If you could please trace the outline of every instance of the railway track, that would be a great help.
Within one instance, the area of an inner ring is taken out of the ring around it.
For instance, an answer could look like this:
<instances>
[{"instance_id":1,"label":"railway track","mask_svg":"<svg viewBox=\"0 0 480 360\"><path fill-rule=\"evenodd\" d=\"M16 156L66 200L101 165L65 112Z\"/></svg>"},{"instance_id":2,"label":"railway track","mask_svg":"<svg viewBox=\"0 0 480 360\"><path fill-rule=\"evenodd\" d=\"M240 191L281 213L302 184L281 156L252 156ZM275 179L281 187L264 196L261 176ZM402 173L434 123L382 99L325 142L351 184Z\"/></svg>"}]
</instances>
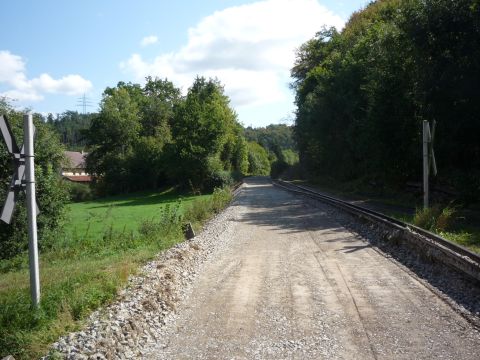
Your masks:
<instances>
[{"instance_id":1,"label":"railway track","mask_svg":"<svg viewBox=\"0 0 480 360\"><path fill-rule=\"evenodd\" d=\"M400 241L420 252L419 254L432 261L436 261L451 267L467 276L476 282L480 283L480 255L437 235L413 225L409 224L375 211L323 194L321 194L311 189L280 180L274 180L273 184L288 191L330 204L351 214L366 221L376 224L384 229L387 240Z\"/></svg>"}]
</instances>

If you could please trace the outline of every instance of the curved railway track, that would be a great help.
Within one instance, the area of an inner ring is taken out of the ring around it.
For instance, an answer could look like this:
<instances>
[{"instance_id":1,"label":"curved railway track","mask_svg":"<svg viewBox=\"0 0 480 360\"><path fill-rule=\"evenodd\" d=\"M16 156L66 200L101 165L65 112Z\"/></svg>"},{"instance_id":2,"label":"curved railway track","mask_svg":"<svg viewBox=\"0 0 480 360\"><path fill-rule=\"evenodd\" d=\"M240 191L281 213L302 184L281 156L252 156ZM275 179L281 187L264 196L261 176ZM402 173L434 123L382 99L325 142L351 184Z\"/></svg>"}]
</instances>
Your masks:
<instances>
[{"instance_id":1,"label":"curved railway track","mask_svg":"<svg viewBox=\"0 0 480 360\"><path fill-rule=\"evenodd\" d=\"M428 231L378 212L323 194L321 194L311 189L280 180L274 180L273 184L288 191L296 193L331 205L348 212L355 216L366 220L384 228L389 234L387 239L392 239L399 240L416 249L422 255L430 260L437 261L449 266L466 275L475 281L480 283L480 255Z\"/></svg>"}]
</instances>

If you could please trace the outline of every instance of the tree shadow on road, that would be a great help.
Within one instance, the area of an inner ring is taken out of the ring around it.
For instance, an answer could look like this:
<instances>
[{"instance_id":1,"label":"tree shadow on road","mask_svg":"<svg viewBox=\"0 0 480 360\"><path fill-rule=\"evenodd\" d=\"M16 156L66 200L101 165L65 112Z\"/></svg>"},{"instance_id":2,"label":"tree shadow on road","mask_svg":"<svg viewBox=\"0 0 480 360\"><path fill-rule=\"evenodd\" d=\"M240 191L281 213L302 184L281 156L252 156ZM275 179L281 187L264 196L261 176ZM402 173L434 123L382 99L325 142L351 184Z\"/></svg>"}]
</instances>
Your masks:
<instances>
[{"instance_id":1,"label":"tree shadow on road","mask_svg":"<svg viewBox=\"0 0 480 360\"><path fill-rule=\"evenodd\" d=\"M325 243L342 243L343 247L335 250L346 255L371 248L376 248L389 257L394 258L433 288L435 293L445 299L449 303L453 302L452 307L471 322L480 328L480 317L471 314L480 314L480 284L467 276L438 262L433 261L422 255L416 250L401 244L388 242L355 225L356 221L349 223L339 219L333 219L327 215L323 205L315 206L310 204L302 197L275 188L267 181L261 179L254 181L249 181L243 192L234 202L233 206L248 206L251 211L244 213L238 221L264 227L285 234L292 234L309 231L321 231L330 238L321 241ZM362 237L363 244L359 245L359 233ZM345 236L346 232L350 232L352 236ZM465 313L462 308L467 309L470 314Z\"/></svg>"}]
</instances>

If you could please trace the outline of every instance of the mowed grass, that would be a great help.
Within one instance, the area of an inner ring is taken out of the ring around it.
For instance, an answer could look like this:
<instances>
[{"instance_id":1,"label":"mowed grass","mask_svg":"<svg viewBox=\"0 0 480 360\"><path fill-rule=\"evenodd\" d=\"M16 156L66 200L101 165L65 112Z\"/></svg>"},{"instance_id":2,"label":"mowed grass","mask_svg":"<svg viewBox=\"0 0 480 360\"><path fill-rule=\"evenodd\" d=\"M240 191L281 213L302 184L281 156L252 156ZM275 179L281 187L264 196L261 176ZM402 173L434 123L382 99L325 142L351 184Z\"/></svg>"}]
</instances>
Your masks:
<instances>
[{"instance_id":1,"label":"mowed grass","mask_svg":"<svg viewBox=\"0 0 480 360\"><path fill-rule=\"evenodd\" d=\"M40 253L41 299L40 311L33 310L31 306L27 254L15 260L18 264L7 272L8 266L1 266L4 272L0 274L0 358L9 355L14 355L16 359L38 358L46 354L51 343L65 333L79 329L84 319L95 309L112 301L120 288L124 287L129 276L136 273L141 265L161 251L184 239L180 225L188 220L196 223L197 228L210 216L225 206L231 199L230 191L226 190L216 192L212 195L194 196L181 196L171 189L163 192L131 194L69 205L69 220L64 232L59 234L51 249Z\"/></svg>"},{"instance_id":2,"label":"mowed grass","mask_svg":"<svg viewBox=\"0 0 480 360\"><path fill-rule=\"evenodd\" d=\"M184 214L185 208L190 205L193 200L201 198L207 198L211 195L191 196L184 196L180 195L171 188L164 191L158 192L144 192L119 196L115 196L92 201L70 204L68 219L65 229L65 241L81 241L87 239L98 239L109 234L111 232L117 233L138 235L139 225L144 221L155 220L162 216L162 212L166 206L179 206L179 214Z\"/></svg>"}]
</instances>

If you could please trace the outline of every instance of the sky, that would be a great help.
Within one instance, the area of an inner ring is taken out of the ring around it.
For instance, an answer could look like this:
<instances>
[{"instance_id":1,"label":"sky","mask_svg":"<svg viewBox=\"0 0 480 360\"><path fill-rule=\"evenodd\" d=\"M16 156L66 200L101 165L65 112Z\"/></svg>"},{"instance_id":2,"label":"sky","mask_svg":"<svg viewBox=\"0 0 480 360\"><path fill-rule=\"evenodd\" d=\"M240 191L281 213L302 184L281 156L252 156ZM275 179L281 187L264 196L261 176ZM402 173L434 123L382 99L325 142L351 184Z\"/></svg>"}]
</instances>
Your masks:
<instances>
[{"instance_id":1,"label":"sky","mask_svg":"<svg viewBox=\"0 0 480 360\"><path fill-rule=\"evenodd\" d=\"M114 86L120 81L143 84L146 76L166 78L182 89L184 95L196 76L219 78L243 126L259 127L274 123L291 123L294 117L294 94L288 85L291 81L290 70L294 63L296 49L324 26L342 28L352 13L364 7L369 0L268 0L258 1L236 0L94 0L72 1L50 0L34 1L18 0L14 1L0 0L0 96L8 97L17 109L29 108L35 112L56 114L71 110L83 111L81 98L85 95L88 103L87 112L98 111L104 88Z\"/></svg>"}]
</instances>

